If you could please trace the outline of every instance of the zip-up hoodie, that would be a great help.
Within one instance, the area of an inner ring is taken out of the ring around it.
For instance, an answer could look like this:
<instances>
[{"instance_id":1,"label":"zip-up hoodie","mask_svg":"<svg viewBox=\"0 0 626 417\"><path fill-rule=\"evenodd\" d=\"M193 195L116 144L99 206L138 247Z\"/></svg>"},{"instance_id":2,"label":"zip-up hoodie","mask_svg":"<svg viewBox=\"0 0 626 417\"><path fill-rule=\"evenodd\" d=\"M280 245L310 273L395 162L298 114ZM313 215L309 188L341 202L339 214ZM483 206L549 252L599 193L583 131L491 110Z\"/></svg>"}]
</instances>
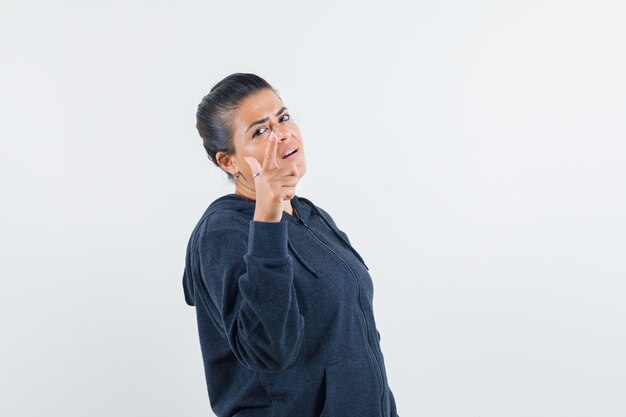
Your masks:
<instances>
[{"instance_id":1,"label":"zip-up hoodie","mask_svg":"<svg viewBox=\"0 0 626 417\"><path fill-rule=\"evenodd\" d=\"M256 202L235 194L227 194L211 203L192 232L187 249L183 286L187 304L195 307L209 399L216 416L335 417L397 417L396 405L388 383L373 312L373 285L366 264L328 213L303 197L294 196L291 201L296 217L284 212L280 222L260 222L252 220Z\"/></svg>"}]
</instances>

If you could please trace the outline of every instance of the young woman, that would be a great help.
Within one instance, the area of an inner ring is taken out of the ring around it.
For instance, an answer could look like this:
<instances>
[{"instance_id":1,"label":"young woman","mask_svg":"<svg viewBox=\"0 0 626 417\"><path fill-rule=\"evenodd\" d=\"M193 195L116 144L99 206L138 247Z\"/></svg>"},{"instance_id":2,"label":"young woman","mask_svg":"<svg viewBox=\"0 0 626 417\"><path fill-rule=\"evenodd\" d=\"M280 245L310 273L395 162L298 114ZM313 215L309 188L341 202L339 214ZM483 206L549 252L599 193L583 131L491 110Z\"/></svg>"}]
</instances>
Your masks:
<instances>
[{"instance_id":1,"label":"young woman","mask_svg":"<svg viewBox=\"0 0 626 417\"><path fill-rule=\"evenodd\" d=\"M227 77L214 86L197 107L197 127L210 160L225 171L235 186L234 193L223 196L211 203L192 232L187 249L183 286L187 304L195 306L205 373L211 407L217 416L344 417L397 417L396 405L388 383L372 308L373 286L366 264L328 213L305 198L296 195L297 182L306 172L305 151L301 134L278 94L265 80L253 74L236 73Z\"/></svg>"}]
</instances>

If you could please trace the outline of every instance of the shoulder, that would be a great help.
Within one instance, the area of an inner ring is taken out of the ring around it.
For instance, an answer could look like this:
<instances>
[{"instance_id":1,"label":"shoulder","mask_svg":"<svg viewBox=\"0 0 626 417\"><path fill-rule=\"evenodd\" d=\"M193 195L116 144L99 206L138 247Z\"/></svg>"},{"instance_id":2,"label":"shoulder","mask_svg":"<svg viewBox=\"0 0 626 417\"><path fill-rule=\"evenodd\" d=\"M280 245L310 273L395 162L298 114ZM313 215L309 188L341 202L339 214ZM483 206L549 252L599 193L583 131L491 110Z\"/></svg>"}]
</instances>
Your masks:
<instances>
[{"instance_id":1,"label":"shoulder","mask_svg":"<svg viewBox=\"0 0 626 417\"><path fill-rule=\"evenodd\" d=\"M203 215L192 231L188 247L189 250L199 250L205 253L207 246L219 246L226 247L234 244L241 245L247 242L249 231L249 219L241 213L234 210L223 209L219 209Z\"/></svg>"},{"instance_id":2,"label":"shoulder","mask_svg":"<svg viewBox=\"0 0 626 417\"><path fill-rule=\"evenodd\" d=\"M233 210L221 209L212 212L205 217L204 222L205 223L204 228L208 231L213 231L225 229L230 229L247 231L248 229L250 219L249 219L240 212Z\"/></svg>"},{"instance_id":3,"label":"shoulder","mask_svg":"<svg viewBox=\"0 0 626 417\"><path fill-rule=\"evenodd\" d=\"M314 212L321 212L324 216L328 218L332 218L328 212L324 209L309 199L304 197L298 196L299 203L302 204L308 205Z\"/></svg>"},{"instance_id":4,"label":"shoulder","mask_svg":"<svg viewBox=\"0 0 626 417\"><path fill-rule=\"evenodd\" d=\"M216 199L210 204L203 214L198 222L197 230L205 232L224 229L247 230L254 211L254 202L234 194L227 194Z\"/></svg>"},{"instance_id":5,"label":"shoulder","mask_svg":"<svg viewBox=\"0 0 626 417\"><path fill-rule=\"evenodd\" d=\"M302 200L307 204L311 206L312 210L329 221L335 226L336 226L335 222L333 218L328 211L317 205L310 200L302 197L300 197L300 200Z\"/></svg>"}]
</instances>

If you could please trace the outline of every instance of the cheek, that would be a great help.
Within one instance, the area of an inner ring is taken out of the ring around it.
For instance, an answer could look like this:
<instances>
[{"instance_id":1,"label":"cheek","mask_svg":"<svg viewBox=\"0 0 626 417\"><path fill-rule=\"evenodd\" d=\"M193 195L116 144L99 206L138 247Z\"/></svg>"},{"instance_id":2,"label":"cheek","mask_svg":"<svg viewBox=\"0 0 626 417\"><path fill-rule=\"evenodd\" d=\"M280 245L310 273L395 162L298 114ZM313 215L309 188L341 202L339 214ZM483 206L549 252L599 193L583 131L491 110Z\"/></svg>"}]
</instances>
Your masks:
<instances>
[{"instance_id":1,"label":"cheek","mask_svg":"<svg viewBox=\"0 0 626 417\"><path fill-rule=\"evenodd\" d=\"M258 145L259 141L251 141L242 147L243 153L246 156L255 156L260 152L262 152L262 148Z\"/></svg>"},{"instance_id":2,"label":"cheek","mask_svg":"<svg viewBox=\"0 0 626 417\"><path fill-rule=\"evenodd\" d=\"M261 165L263 163L265 148L266 141L261 138L257 138L257 140L252 141L242 147L242 152L243 156L247 156L255 158Z\"/></svg>"},{"instance_id":3,"label":"cheek","mask_svg":"<svg viewBox=\"0 0 626 417\"><path fill-rule=\"evenodd\" d=\"M294 134L292 137L291 141L296 143L298 146L304 148L304 142L302 138L299 134Z\"/></svg>"}]
</instances>

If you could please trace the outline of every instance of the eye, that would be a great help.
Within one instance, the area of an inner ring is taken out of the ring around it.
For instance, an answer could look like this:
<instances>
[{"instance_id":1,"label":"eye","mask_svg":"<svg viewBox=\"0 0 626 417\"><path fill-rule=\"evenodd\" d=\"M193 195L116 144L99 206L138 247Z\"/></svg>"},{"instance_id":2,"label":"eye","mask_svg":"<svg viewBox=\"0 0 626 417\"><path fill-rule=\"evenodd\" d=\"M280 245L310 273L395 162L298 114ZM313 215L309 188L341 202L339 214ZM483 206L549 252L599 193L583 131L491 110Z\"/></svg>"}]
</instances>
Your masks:
<instances>
[{"instance_id":1,"label":"eye","mask_svg":"<svg viewBox=\"0 0 626 417\"><path fill-rule=\"evenodd\" d=\"M281 117L281 121L286 121L290 120L290 115L288 114L283 114Z\"/></svg>"},{"instance_id":2,"label":"eye","mask_svg":"<svg viewBox=\"0 0 626 417\"><path fill-rule=\"evenodd\" d=\"M260 128L258 129L254 132L252 136L253 138L260 134L266 133L264 132L268 129L266 128Z\"/></svg>"}]
</instances>

